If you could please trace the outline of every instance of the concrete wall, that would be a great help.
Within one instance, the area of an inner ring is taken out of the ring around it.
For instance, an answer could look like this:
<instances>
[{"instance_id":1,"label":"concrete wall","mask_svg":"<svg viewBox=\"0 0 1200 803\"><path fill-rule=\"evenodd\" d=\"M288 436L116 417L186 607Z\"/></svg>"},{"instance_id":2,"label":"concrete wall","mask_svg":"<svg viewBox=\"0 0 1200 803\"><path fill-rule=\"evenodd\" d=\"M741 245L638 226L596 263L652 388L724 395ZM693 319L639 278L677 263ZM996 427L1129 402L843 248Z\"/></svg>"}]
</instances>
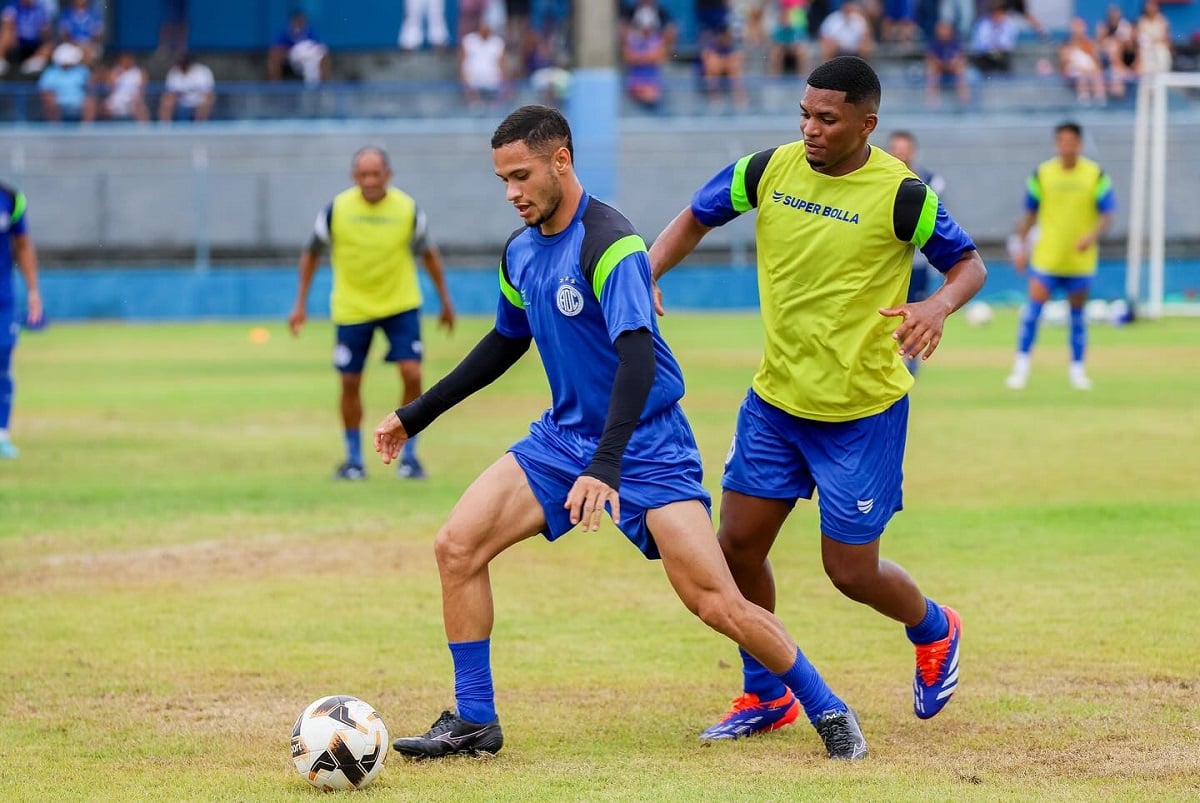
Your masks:
<instances>
[{"instance_id":1,"label":"concrete wall","mask_svg":"<svg viewBox=\"0 0 1200 803\"><path fill-rule=\"evenodd\" d=\"M0 156L0 179L19 184L29 197L31 229L43 249L77 249L86 261L107 262L106 252L187 250L199 240L216 249L299 249L319 209L348 183L349 157L361 144L380 143L392 153L397 185L412 193L428 212L435 237L449 251L491 253L520 222L504 200L502 186L493 175L488 143L495 119L464 119L452 122L364 123L215 124L171 129L108 127L87 131L61 131L38 127L8 129ZM884 106L878 142L893 128L913 129L921 140L922 160L946 176L948 208L979 242L1002 242L1019 213L1024 179L1039 161L1052 155L1052 128L1059 116L968 117L916 115ZM623 119L619 132L616 202L650 240L688 200L694 189L721 166L745 153L795 138L798 122L793 117L729 118ZM1196 189L1200 184L1200 114L1174 120L1168 136L1170 157L1166 228L1171 240L1200 240ZM1085 128L1089 152L1111 172L1121 207L1112 236L1126 232L1132 153L1132 118L1121 111L1077 115ZM706 243L734 249L733 262L752 236L751 215L709 236Z\"/></svg>"}]
</instances>

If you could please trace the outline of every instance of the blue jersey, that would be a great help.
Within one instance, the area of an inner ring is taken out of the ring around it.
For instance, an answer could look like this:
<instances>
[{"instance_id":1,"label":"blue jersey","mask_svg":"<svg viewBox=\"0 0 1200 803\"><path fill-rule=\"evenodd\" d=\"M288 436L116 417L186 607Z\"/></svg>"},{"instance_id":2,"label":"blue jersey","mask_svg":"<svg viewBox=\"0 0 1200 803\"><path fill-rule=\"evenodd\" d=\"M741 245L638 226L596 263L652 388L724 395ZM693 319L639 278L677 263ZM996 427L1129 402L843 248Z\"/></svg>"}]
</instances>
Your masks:
<instances>
[{"instance_id":1,"label":"blue jersey","mask_svg":"<svg viewBox=\"0 0 1200 803\"><path fill-rule=\"evenodd\" d=\"M599 437L603 431L619 360L613 343L622 332L644 329L652 333L657 365L654 382L640 419L642 423L672 408L683 396L684 385L679 365L659 333L652 298L650 265L645 243L625 217L615 209L585 194L572 221L563 232L547 237L531 226L515 233L507 242L500 265L501 296L496 317L496 331L509 338L534 338L546 371L552 394L551 420L558 425L589 437Z\"/></svg>"},{"instance_id":2,"label":"blue jersey","mask_svg":"<svg viewBox=\"0 0 1200 803\"><path fill-rule=\"evenodd\" d=\"M12 237L26 234L27 229L26 216L26 201L24 193L0 183L0 309L10 309L14 308L15 282ZM0 322L1 327L6 322Z\"/></svg>"}]
</instances>

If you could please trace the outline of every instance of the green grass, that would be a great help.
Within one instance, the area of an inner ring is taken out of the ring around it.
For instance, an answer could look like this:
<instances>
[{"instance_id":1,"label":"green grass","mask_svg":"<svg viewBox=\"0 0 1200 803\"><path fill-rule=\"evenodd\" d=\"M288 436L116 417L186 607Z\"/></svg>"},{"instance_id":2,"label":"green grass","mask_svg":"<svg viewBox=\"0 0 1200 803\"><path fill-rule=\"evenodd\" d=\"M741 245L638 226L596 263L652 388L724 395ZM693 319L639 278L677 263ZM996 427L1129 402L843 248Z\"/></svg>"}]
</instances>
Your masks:
<instances>
[{"instance_id":1,"label":"green grass","mask_svg":"<svg viewBox=\"0 0 1200 803\"><path fill-rule=\"evenodd\" d=\"M520 544L492 566L498 616L492 654L507 747L495 760L410 764L392 758L366 799L856 800L1183 799L1200 797L1199 595L1200 320L1094 328L1090 394L1067 387L1063 329L1045 329L1028 390L1004 390L1015 318L1008 312L987 328L968 328L956 319L913 394L904 510L885 534L884 553L908 567L929 594L956 605L965 618L962 684L954 703L934 721L911 716L911 652L898 625L841 598L821 573L814 505L800 504L773 551L783 619L832 684L860 713L873 755L854 767L828 762L807 725L746 742L701 747L695 738L740 688L734 649L681 608L656 563L644 562L610 525L599 534ZM313 699L331 693L357 694L378 707L393 734L421 732L452 699L451 668L443 637L431 537L466 484L523 432L548 399L539 364L533 357L437 423L421 440L430 481L405 484L372 463L368 482L343 486L328 479L341 451L329 329L316 324L295 341L273 322L270 342L250 344L247 324L59 326L25 337L17 353L18 402L12 429L23 456L0 464L0 793L4 800L303 800L317 794L290 768L288 740L293 719ZM757 363L760 334L752 316L671 315L662 322L689 379L686 399L715 492L736 409ZM448 340L430 326L428 374L443 375L489 325L476 318ZM377 361L367 370L367 430L394 404L398 382Z\"/></svg>"}]
</instances>

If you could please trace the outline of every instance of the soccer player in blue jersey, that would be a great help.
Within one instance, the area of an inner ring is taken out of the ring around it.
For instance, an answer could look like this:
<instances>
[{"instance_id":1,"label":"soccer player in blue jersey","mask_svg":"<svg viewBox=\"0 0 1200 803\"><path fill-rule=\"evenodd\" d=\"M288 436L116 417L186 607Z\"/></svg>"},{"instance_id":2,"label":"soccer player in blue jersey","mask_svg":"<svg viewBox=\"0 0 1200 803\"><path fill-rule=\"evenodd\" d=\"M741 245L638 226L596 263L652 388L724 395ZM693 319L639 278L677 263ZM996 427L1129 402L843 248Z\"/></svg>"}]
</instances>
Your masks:
<instances>
[{"instance_id":1,"label":"soccer player in blue jersey","mask_svg":"<svg viewBox=\"0 0 1200 803\"><path fill-rule=\"evenodd\" d=\"M456 710L443 712L425 735L395 739L394 748L405 756L426 758L499 751L503 741L495 706L490 657L490 638L494 616L488 564L503 550L539 533L553 541L579 525L584 532L597 530L606 507L620 531L648 558L660 558L671 583L686 606L711 627L733 639L797 699L818 732L831 759L855 760L866 755L867 747L853 711L831 691L775 616L740 595L713 533L699 454L690 426L678 403L685 391L679 365L659 333L652 300L650 266L644 241L617 210L586 194L574 171L571 131L562 115L548 106L525 106L508 115L491 138L495 171L525 226L510 237L499 261L500 294L494 327L453 371L414 401L386 417L375 431L375 447L386 463L399 457L404 442L464 398L500 377L536 342L551 387L552 404L530 430L468 488L436 536L435 549L442 587L444 624L454 665Z\"/></svg>"},{"instance_id":2,"label":"soccer player in blue jersey","mask_svg":"<svg viewBox=\"0 0 1200 803\"><path fill-rule=\"evenodd\" d=\"M20 451L10 442L9 425L14 398L15 387L12 372L12 360L20 329L17 313L14 265L22 274L26 289L27 324L37 326L42 320L43 310L38 281L38 269L36 248L28 232L26 196L19 191L0 183L0 459L15 459Z\"/></svg>"},{"instance_id":3,"label":"soccer player in blue jersey","mask_svg":"<svg viewBox=\"0 0 1200 803\"><path fill-rule=\"evenodd\" d=\"M767 555L797 500L818 493L823 568L840 592L904 624L915 648L914 713L924 719L939 713L958 685L959 614L928 599L902 567L880 558L880 538L889 519L902 508L902 468L912 376L903 363L906 356L930 358L941 340L944 320L980 290L987 272L971 240L947 213L935 193L900 162L867 141L876 127L881 93L878 77L865 61L848 55L824 63L810 74L801 104L801 140L748 155L717 173L655 240L649 254L656 279L680 262L711 229L755 208L760 309L765 331L765 352L739 414L724 473L719 539L739 587L750 600L773 611L777 592ZM729 739L778 727L792 704L792 693L743 650L744 690L725 717L702 735L704 739ZM906 302L914 246L920 249L946 280L927 300Z\"/></svg>"}]
</instances>

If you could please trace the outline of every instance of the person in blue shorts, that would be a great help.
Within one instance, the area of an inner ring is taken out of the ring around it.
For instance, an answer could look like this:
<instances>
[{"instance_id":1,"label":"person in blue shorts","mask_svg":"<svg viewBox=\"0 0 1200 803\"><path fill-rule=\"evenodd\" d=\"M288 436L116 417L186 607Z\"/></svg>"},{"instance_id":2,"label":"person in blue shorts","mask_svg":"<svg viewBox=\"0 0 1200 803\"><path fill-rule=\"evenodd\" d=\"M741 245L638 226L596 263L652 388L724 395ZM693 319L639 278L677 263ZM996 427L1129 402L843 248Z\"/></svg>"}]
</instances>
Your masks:
<instances>
[{"instance_id":1,"label":"person in blue shorts","mask_svg":"<svg viewBox=\"0 0 1200 803\"><path fill-rule=\"evenodd\" d=\"M868 142L877 125L881 91L875 71L861 58L842 55L813 69L800 105L802 139L745 156L715 174L655 240L649 254L656 280L680 262L708 232L755 208L759 295L765 340L763 357L739 413L724 473L719 538L739 587L751 601L773 611L777 593L768 555L797 500L819 495L822 567L841 593L905 625L916 654L912 709L924 720L941 712L957 688L961 621L957 612L926 597L903 568L880 557L880 540L887 523L902 507L902 470L912 376L903 363L907 356L930 358L941 340L945 318L981 290L987 271L971 239L946 212L935 192L895 158ZM778 727L793 697L754 657L743 653L744 692L702 739L730 739ZM906 302L914 248L919 248L946 280L928 299Z\"/></svg>"},{"instance_id":2,"label":"person in blue shorts","mask_svg":"<svg viewBox=\"0 0 1200 803\"><path fill-rule=\"evenodd\" d=\"M365 363L376 329L384 331L390 345L384 359L397 365L402 387L402 404L416 399L422 391L422 345L420 317L423 298L417 275L417 258L422 262L441 301L440 325L452 332L456 317L446 282L441 255L428 231L425 214L410 195L390 185L392 174L388 154L381 148L370 146L361 148L351 160L354 186L340 193L318 215L307 247L301 252L298 292L288 323L294 336L299 334L307 318L307 297L323 252L328 247L333 274L329 313L337 331L333 362L341 378L340 412L344 431L345 458L335 471L335 479L352 481L365 479L360 430L363 411L361 385ZM423 480L427 474L416 453L416 440L410 440L397 467L398 477Z\"/></svg>"},{"instance_id":3,"label":"person in blue shorts","mask_svg":"<svg viewBox=\"0 0 1200 803\"><path fill-rule=\"evenodd\" d=\"M43 310L38 279L38 266L36 248L28 232L26 196L18 190L0 183L0 459L14 459L20 454L9 436L9 425L14 398L15 386L12 373L12 360L20 329L16 300L15 266L22 274L26 290L26 321L31 327L42 323Z\"/></svg>"},{"instance_id":4,"label":"person in blue shorts","mask_svg":"<svg viewBox=\"0 0 1200 803\"><path fill-rule=\"evenodd\" d=\"M489 644L494 616L488 564L504 550L539 533L552 542L578 526L585 532L598 530L605 508L621 532L649 559L659 559L681 601L707 625L735 640L798 699L791 718L803 707L833 759L862 759L868 749L854 714L822 679L775 616L740 594L714 536L700 458L691 428L678 403L685 390L679 366L659 332L653 306L648 255L642 238L616 209L586 194L576 175L570 126L557 109L527 105L513 112L497 128L491 140L495 171L525 226L509 236L499 263L500 294L494 327L456 368L416 400L388 415L375 431L375 447L385 464L399 457L403 444L464 398L502 376L535 342L551 388L552 404L521 439L472 483L439 531L434 544L442 588L444 625L454 666L456 708L443 712L426 734L395 739L394 748L407 757L421 758L497 752L504 743L495 704Z\"/></svg>"}]
</instances>

